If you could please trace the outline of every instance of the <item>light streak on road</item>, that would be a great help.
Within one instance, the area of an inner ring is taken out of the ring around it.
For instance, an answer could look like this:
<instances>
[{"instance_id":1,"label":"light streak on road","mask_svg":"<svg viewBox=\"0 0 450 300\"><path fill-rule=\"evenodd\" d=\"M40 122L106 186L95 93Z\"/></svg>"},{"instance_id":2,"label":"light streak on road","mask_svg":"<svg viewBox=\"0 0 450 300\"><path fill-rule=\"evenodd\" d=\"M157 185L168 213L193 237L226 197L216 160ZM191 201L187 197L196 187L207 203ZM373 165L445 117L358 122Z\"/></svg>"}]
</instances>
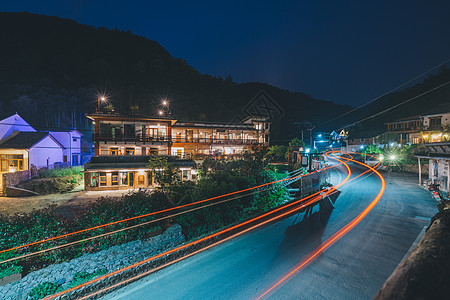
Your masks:
<instances>
[{"instance_id":1,"label":"light streak on road","mask_svg":"<svg viewBox=\"0 0 450 300\"><path fill-rule=\"evenodd\" d=\"M346 167L348 174L344 180L330 189L324 189L304 198L297 200L256 217L243 222L205 237L188 243L151 257L123 268L94 279L66 290L47 297L44 299L51 299L79 289L86 286L142 265L151 261L187 248L196 244L207 241L211 239L240 228L259 220L260 222L221 240L213 243L194 252L186 255L176 260L178 261L222 243L230 239L267 224L285 217L319 200L323 199L323 196L331 193L348 181L351 175L351 171L348 165L342 160L325 155L340 162ZM102 290L94 293L97 294L103 292L129 281L145 276L146 273L135 276L134 279L129 279L105 288ZM175 263L175 261L172 261L160 267L163 267ZM279 212L288 208L291 207L287 212L279 213ZM147 272L148 273L156 271L156 268ZM264 220L263 219L270 216L272 217L270 219ZM86 297L90 297L94 294L92 294Z\"/></svg>"},{"instance_id":2,"label":"light streak on road","mask_svg":"<svg viewBox=\"0 0 450 300\"><path fill-rule=\"evenodd\" d=\"M337 166L329 166L310 173L286 178L245 189L217 196L191 203L170 208L121 220L116 221L100 225L69 233L26 244L3 250L0 251L0 254L3 253L24 248L41 244L47 242L79 234L113 225L129 221L143 218L175 210L192 206L228 196L234 195L264 187L265 188L271 185L291 180L296 180L302 177L327 169L332 168ZM67 246L104 236L125 230L127 228L119 230L85 239L55 247L42 250L24 255L16 258L0 261L0 265L8 262L33 255L39 254ZM243 195L228 200L231 200L237 199L248 195ZM172 216L166 216L158 220L170 218ZM219 201L218 204L227 201ZM138 224L133 227L142 226ZM147 224L152 222L152 221L145 223ZM204 207L211 206L211 204L206 206ZM153 219L153 222L157 221ZM174 216L180 214L175 214Z\"/></svg>"},{"instance_id":3,"label":"light streak on road","mask_svg":"<svg viewBox=\"0 0 450 300\"><path fill-rule=\"evenodd\" d=\"M296 274L313 261L331 246L346 234L358 224L373 208L378 202L382 196L384 192L385 188L385 181L383 177L376 169L372 167L362 163L355 160L350 160L368 168L373 172L380 178L382 185L380 190L376 197L370 203L359 215L346 225L322 243L307 255L301 259L299 264L290 272L277 282L271 287L258 297L257 300L268 297L269 295L273 293Z\"/></svg>"}]
</instances>

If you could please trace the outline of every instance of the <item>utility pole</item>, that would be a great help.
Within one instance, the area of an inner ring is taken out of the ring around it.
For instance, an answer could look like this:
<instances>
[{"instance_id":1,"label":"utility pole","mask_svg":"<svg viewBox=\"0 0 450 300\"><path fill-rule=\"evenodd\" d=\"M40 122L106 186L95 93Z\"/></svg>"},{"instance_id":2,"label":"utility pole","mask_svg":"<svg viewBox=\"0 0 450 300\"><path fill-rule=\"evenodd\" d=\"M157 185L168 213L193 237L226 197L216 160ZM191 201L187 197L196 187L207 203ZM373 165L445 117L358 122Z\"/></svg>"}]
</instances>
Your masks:
<instances>
[{"instance_id":1,"label":"utility pole","mask_svg":"<svg viewBox=\"0 0 450 300\"><path fill-rule=\"evenodd\" d=\"M314 125L312 128L308 129L306 129L310 131L310 145L309 145L311 149L312 147L312 132L315 127Z\"/></svg>"}]
</instances>

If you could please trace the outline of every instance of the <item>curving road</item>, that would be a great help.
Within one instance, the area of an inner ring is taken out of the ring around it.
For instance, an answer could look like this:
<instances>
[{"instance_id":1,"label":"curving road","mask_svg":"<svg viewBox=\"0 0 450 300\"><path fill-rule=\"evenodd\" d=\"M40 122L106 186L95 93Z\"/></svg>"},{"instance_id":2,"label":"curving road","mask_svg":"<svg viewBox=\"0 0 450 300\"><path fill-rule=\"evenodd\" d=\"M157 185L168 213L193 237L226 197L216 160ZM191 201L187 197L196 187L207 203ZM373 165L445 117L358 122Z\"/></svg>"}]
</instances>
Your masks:
<instances>
[{"instance_id":1,"label":"curving road","mask_svg":"<svg viewBox=\"0 0 450 300\"><path fill-rule=\"evenodd\" d=\"M295 215L273 224L241 236L161 270L104 297L102 299L253 299L257 298L293 269L301 259L321 243L348 223L367 207L381 189L381 179L374 174L367 174L342 186L339 195L335 194L335 209L318 211L318 206L315 206L313 215L303 221L304 214L300 215L294 225ZM416 185L416 176L396 173L383 173L386 183L386 190L380 201L358 225L333 245L309 265L297 273L268 295L268 299L371 299L387 278L420 237L429 223L429 219L437 212L436 203L427 192ZM336 183L346 176L346 171L342 166L332 170L332 182ZM352 178L368 169L351 163Z\"/></svg>"}]
</instances>

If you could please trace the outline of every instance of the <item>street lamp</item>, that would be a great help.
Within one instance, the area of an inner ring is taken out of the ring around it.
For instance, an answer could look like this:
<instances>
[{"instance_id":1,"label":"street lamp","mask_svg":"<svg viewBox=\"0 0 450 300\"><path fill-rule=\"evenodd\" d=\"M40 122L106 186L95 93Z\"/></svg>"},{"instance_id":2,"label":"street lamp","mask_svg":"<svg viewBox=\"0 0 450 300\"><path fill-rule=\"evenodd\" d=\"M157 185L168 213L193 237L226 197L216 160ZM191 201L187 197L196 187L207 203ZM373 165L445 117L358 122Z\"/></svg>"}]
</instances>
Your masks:
<instances>
[{"instance_id":1,"label":"street lamp","mask_svg":"<svg viewBox=\"0 0 450 300\"><path fill-rule=\"evenodd\" d=\"M157 113L159 113L159 115L163 115L163 111L161 110Z\"/></svg>"},{"instance_id":2,"label":"street lamp","mask_svg":"<svg viewBox=\"0 0 450 300\"><path fill-rule=\"evenodd\" d=\"M391 155L390 157L390 161L391 159L392 161L396 159L396 156L395 155Z\"/></svg>"},{"instance_id":3,"label":"street lamp","mask_svg":"<svg viewBox=\"0 0 450 300\"><path fill-rule=\"evenodd\" d=\"M105 96L103 95L98 95L97 111L98 113L100 110L100 104L101 102L105 102L107 100Z\"/></svg>"}]
</instances>

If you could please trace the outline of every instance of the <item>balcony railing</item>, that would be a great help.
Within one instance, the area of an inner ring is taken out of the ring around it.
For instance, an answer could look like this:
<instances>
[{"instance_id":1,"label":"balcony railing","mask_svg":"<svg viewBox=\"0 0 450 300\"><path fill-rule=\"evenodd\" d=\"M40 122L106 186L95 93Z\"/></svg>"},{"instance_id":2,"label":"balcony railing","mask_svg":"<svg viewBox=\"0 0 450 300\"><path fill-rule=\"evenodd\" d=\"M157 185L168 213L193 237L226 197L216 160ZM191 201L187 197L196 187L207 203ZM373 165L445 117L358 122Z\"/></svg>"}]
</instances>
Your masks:
<instances>
[{"instance_id":1,"label":"balcony railing","mask_svg":"<svg viewBox=\"0 0 450 300\"><path fill-rule=\"evenodd\" d=\"M169 142L171 141L170 137L166 136L143 136L137 135L133 137L131 136L110 136L100 135L94 134L93 139L94 137L94 141L111 141L118 142L116 141L133 142Z\"/></svg>"},{"instance_id":2,"label":"balcony railing","mask_svg":"<svg viewBox=\"0 0 450 300\"><path fill-rule=\"evenodd\" d=\"M181 137L159 136L145 136L143 137L138 135L133 137L127 136L109 136L93 134L94 141L117 142L164 142L187 143L201 143L210 144L243 145L247 145L258 144L258 139L228 139L206 138L191 138Z\"/></svg>"},{"instance_id":3,"label":"balcony railing","mask_svg":"<svg viewBox=\"0 0 450 300\"><path fill-rule=\"evenodd\" d=\"M218 144L239 145L244 144L249 145L254 144L258 144L258 143L257 139L228 139L206 138L193 138L177 137L173 137L171 142L180 143L197 143Z\"/></svg>"}]
</instances>

